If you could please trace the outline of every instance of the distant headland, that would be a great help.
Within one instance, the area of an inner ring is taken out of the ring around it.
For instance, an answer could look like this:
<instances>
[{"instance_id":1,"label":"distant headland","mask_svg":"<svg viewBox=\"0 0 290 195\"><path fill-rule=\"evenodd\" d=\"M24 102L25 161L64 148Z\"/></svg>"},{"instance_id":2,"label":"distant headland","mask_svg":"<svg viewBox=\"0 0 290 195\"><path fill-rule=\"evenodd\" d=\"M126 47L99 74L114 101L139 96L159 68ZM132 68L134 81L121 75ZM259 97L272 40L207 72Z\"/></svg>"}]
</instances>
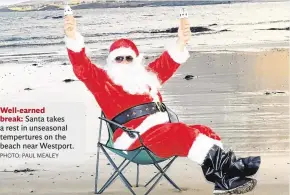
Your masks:
<instances>
[{"instance_id":1,"label":"distant headland","mask_svg":"<svg viewBox=\"0 0 290 195\"><path fill-rule=\"evenodd\" d=\"M210 1L206 0L202 1L175 1L169 0L149 1L141 0L143 1L134 0L136 1L114 0L109 1L105 0L93 1L84 0L82 1L74 0L69 3L73 10L86 9L110 8L127 8L146 7L150 7L173 6L189 6L199 5L222 4L227 4L239 2L246 2L242 0L226 1L221 0L217 1L214 0ZM44 2L38 1L26 1L28 2L2 7L0 8L0 12L17 12L40 11L44 11L63 10L63 1L42 1Z\"/></svg>"}]
</instances>

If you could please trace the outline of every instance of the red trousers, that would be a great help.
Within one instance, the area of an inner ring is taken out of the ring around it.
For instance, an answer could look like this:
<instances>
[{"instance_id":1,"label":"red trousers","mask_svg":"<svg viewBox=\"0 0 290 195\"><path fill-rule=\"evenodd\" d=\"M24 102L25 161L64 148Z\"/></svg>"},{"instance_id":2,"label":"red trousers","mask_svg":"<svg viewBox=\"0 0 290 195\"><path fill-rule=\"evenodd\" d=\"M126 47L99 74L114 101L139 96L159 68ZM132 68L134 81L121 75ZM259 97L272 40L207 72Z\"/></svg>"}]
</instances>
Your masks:
<instances>
[{"instance_id":1,"label":"red trousers","mask_svg":"<svg viewBox=\"0 0 290 195\"><path fill-rule=\"evenodd\" d=\"M166 158L174 156L189 157L196 159L196 158L192 156L200 155L197 153L204 153L203 156L205 155L213 144L221 145L220 138L213 130L206 126L200 125L187 125L183 123L168 123L155 126L151 128L147 131L142 134L142 138L146 146L155 154L160 157ZM135 141L129 148L130 150L140 146L140 141Z\"/></svg>"}]
</instances>

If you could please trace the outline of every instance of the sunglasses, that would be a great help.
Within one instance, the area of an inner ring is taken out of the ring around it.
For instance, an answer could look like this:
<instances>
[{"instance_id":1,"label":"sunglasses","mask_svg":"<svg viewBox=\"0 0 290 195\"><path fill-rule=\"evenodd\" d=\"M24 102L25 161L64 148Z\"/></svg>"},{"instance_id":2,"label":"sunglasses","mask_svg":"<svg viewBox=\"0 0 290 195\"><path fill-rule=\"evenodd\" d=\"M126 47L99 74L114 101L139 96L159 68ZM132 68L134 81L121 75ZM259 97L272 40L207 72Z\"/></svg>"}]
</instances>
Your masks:
<instances>
[{"instance_id":1,"label":"sunglasses","mask_svg":"<svg viewBox=\"0 0 290 195\"><path fill-rule=\"evenodd\" d=\"M119 56L115 58L115 61L119 63L123 62L125 60L128 62L132 62L133 61L133 57L131 56Z\"/></svg>"}]
</instances>

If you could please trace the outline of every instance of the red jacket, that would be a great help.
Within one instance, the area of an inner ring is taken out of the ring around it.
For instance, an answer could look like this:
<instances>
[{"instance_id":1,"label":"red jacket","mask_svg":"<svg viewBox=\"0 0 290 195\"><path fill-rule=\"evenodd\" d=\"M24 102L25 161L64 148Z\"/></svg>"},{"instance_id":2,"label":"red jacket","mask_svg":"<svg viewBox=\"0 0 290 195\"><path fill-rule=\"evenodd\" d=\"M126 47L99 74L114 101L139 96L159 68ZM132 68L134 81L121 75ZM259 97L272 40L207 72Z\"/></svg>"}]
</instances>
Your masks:
<instances>
[{"instance_id":1,"label":"red jacket","mask_svg":"<svg viewBox=\"0 0 290 195\"><path fill-rule=\"evenodd\" d=\"M77 78L82 81L94 96L97 102L104 113L108 119L111 119L123 111L131 107L142 104L152 102L153 98L148 94L139 94L133 95L128 93L123 90L121 86L115 85L106 73L105 70L92 63L86 54L84 46L78 51L74 51L69 48L67 49L69 58L73 67L73 70ZM179 68L180 64L173 60L172 53L171 56L169 51L165 51L161 56L147 66L148 69L156 73L158 77L163 85L176 71ZM168 117L164 115L158 114L153 116L150 115L151 119L144 120L150 116L141 117L128 122L125 126L138 130L142 133L149 129L151 127L158 124L168 122ZM117 130L114 135L113 141L115 142L123 133L121 130ZM162 95L158 91L160 102L162 102ZM186 61L189 56L183 54ZM142 129L138 128L142 123Z\"/></svg>"}]
</instances>

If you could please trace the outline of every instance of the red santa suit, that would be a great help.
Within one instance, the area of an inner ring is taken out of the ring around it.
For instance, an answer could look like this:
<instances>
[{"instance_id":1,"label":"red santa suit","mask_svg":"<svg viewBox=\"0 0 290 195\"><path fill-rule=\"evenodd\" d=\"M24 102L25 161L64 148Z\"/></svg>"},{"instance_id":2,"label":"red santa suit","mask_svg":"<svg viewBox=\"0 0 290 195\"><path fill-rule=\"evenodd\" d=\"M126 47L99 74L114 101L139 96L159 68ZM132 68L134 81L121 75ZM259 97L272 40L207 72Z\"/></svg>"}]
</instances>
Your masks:
<instances>
[{"instance_id":1,"label":"red santa suit","mask_svg":"<svg viewBox=\"0 0 290 195\"><path fill-rule=\"evenodd\" d=\"M165 112L156 112L156 113L134 119L123 125L140 132L145 145L157 155L161 157L170 157L175 155L189 158L194 161L201 164L211 147L214 145L222 146L219 136L208 127L201 125L190 125L180 122L169 122L168 114ZM92 63L86 54L83 35L82 37L78 32L76 38L77 39L73 40L66 37L65 40L70 60L76 77L83 82L93 95L102 110L108 119L112 119L120 113L135 106L157 101L162 102L162 96L157 88L148 86L148 91L145 90L143 93L137 93L138 89L128 89L118 83L118 79L110 77L106 69ZM181 64L186 62L189 57L189 53L185 47L184 51L179 51L177 45L173 45L172 47L168 47L157 59L146 66L146 69L158 78L159 84L162 85L174 74ZM133 42L127 39L119 39L111 45L110 52L108 58L108 64L118 56L133 56L136 60L142 58L142 56ZM114 147L121 149L133 149L141 145L137 138L132 138L121 130L117 129L114 134L113 139L114 143Z\"/></svg>"}]
</instances>

